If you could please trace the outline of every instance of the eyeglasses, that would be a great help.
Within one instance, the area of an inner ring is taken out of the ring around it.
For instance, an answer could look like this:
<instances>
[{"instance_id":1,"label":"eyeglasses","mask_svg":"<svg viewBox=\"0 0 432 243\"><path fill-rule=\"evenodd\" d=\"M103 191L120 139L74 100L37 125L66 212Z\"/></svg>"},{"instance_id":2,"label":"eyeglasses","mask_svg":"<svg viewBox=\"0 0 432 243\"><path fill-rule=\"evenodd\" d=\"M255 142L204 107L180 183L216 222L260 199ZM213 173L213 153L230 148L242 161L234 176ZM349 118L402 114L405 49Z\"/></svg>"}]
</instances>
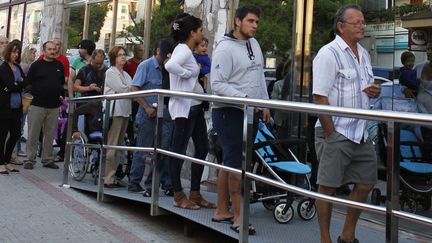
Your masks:
<instances>
[{"instance_id":1,"label":"eyeglasses","mask_svg":"<svg viewBox=\"0 0 432 243\"><path fill-rule=\"evenodd\" d=\"M357 28L362 27L366 27L366 22L364 21L360 21L353 23L348 22L344 21L341 22L344 23L352 25Z\"/></svg>"},{"instance_id":2,"label":"eyeglasses","mask_svg":"<svg viewBox=\"0 0 432 243\"><path fill-rule=\"evenodd\" d=\"M122 56L126 57L128 55L125 53L121 53L117 54L117 57L122 57Z\"/></svg>"}]
</instances>

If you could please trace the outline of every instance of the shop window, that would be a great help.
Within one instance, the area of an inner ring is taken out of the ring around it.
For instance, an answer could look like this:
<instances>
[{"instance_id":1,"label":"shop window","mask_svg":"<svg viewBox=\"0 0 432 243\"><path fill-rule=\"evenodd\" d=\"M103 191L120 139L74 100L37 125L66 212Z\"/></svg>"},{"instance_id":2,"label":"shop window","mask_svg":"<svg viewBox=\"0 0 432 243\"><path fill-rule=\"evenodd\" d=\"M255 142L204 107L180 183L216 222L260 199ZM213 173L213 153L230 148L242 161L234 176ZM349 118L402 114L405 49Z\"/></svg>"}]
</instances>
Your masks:
<instances>
[{"instance_id":1,"label":"shop window","mask_svg":"<svg viewBox=\"0 0 432 243\"><path fill-rule=\"evenodd\" d=\"M9 34L9 39L11 40L16 39L21 40L22 29L23 21L24 8L24 4L18 4L20 5L16 5L12 6L11 11L10 23Z\"/></svg>"},{"instance_id":2,"label":"shop window","mask_svg":"<svg viewBox=\"0 0 432 243\"><path fill-rule=\"evenodd\" d=\"M26 9L25 22L24 37L23 42L27 44L36 44L38 41L40 28L41 14L44 4L43 2L35 2L37 3L32 3L27 5Z\"/></svg>"},{"instance_id":3,"label":"shop window","mask_svg":"<svg viewBox=\"0 0 432 243\"><path fill-rule=\"evenodd\" d=\"M4 9L0 10L0 36L6 36L7 34L7 29L8 13L8 9Z\"/></svg>"}]
</instances>

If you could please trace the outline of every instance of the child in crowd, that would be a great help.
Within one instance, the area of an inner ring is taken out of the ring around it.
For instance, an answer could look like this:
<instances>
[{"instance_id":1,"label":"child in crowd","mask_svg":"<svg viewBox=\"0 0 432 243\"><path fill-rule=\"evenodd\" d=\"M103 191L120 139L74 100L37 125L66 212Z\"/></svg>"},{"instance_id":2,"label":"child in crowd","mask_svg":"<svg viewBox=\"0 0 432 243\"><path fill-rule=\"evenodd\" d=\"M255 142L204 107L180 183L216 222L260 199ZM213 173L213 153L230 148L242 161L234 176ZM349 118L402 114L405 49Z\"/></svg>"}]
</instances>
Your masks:
<instances>
[{"instance_id":1,"label":"child in crowd","mask_svg":"<svg viewBox=\"0 0 432 243\"><path fill-rule=\"evenodd\" d=\"M210 71L211 65L211 61L207 53L209 40L207 38L203 37L203 39L200 44L196 47L193 54L197 62L200 67L200 73L198 78L199 84L203 87L204 93L207 93L208 82L208 78L206 75L211 72ZM209 108L209 104L206 100L205 102L204 100L203 105L204 110L208 110Z\"/></svg>"},{"instance_id":2,"label":"child in crowd","mask_svg":"<svg viewBox=\"0 0 432 243\"><path fill-rule=\"evenodd\" d=\"M200 67L200 73L198 79L205 92L206 92L208 79L205 75L206 75L211 72L210 71L211 65L211 61L207 53L208 45L209 41L207 38L203 37L203 39L201 43L196 47L193 54L197 62Z\"/></svg>"},{"instance_id":3,"label":"child in crowd","mask_svg":"<svg viewBox=\"0 0 432 243\"><path fill-rule=\"evenodd\" d=\"M408 98L414 98L417 96L417 92L419 83L417 79L417 77L416 70L413 69L415 62L415 58L414 54L408 51L402 53L401 57L401 61L403 65L404 66L400 68L400 76L399 78L400 84L406 87L404 91L405 96Z\"/></svg>"}]
</instances>

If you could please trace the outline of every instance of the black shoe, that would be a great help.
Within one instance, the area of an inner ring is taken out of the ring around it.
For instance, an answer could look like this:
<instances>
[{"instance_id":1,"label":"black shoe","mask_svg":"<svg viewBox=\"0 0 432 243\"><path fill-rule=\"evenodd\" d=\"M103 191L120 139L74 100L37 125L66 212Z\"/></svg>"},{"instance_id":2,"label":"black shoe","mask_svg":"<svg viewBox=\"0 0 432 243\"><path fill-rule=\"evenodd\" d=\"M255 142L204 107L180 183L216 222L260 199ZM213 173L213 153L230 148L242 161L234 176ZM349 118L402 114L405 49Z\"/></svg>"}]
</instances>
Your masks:
<instances>
[{"instance_id":1,"label":"black shoe","mask_svg":"<svg viewBox=\"0 0 432 243\"><path fill-rule=\"evenodd\" d=\"M105 187L108 188L121 188L126 186L122 184L121 184L117 182L118 183L109 184L105 184Z\"/></svg>"},{"instance_id":2,"label":"black shoe","mask_svg":"<svg viewBox=\"0 0 432 243\"><path fill-rule=\"evenodd\" d=\"M140 185L129 184L128 187L128 192L136 193L140 193L145 191L144 190Z\"/></svg>"},{"instance_id":3,"label":"black shoe","mask_svg":"<svg viewBox=\"0 0 432 243\"><path fill-rule=\"evenodd\" d=\"M340 236L339 236L337 240L337 243L359 243L359 240L355 238L352 242L347 242L341 239Z\"/></svg>"},{"instance_id":4,"label":"black shoe","mask_svg":"<svg viewBox=\"0 0 432 243\"><path fill-rule=\"evenodd\" d=\"M143 196L146 197L151 197L152 195L152 194L151 190L146 189L146 190L143 191Z\"/></svg>"},{"instance_id":5,"label":"black shoe","mask_svg":"<svg viewBox=\"0 0 432 243\"><path fill-rule=\"evenodd\" d=\"M164 192L165 195L168 196L173 197L174 196L174 192L173 189L165 189Z\"/></svg>"}]
</instances>

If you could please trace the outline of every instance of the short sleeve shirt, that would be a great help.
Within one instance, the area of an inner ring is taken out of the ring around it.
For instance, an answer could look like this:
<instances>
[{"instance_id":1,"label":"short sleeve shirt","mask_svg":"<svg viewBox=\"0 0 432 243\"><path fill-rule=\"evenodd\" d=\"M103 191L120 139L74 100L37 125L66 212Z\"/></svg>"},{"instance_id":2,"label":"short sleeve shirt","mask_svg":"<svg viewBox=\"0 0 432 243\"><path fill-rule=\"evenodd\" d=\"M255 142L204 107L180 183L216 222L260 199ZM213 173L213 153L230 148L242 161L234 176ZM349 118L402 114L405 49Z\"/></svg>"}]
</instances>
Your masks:
<instances>
[{"instance_id":1,"label":"short sleeve shirt","mask_svg":"<svg viewBox=\"0 0 432 243\"><path fill-rule=\"evenodd\" d=\"M355 56L353 52L342 38L337 35L333 41L321 48L317 55L313 61L313 94L327 97L330 106L334 106L365 109L369 109L369 98L366 93L362 91L369 84L373 83L373 73L369 53L359 44L357 44L359 55L359 59ZM368 135L366 128L367 120L334 116L332 118L335 128L335 130L354 142L360 143L362 138L366 139ZM321 126L319 120L316 126Z\"/></svg>"},{"instance_id":2,"label":"short sleeve shirt","mask_svg":"<svg viewBox=\"0 0 432 243\"><path fill-rule=\"evenodd\" d=\"M81 86L88 86L93 83L95 83L98 87L103 89L105 81L105 73L107 69L105 66L102 70L97 70L93 68L90 64L88 64L80 69L76 78L80 80L81 82ZM91 91L89 92L81 93L81 96L90 96L99 95L101 94L95 91Z\"/></svg>"},{"instance_id":3,"label":"short sleeve shirt","mask_svg":"<svg viewBox=\"0 0 432 243\"><path fill-rule=\"evenodd\" d=\"M86 59L84 59L80 57L76 59L75 59L71 65L70 66L71 69L75 70L76 73L78 73L80 69L86 66L87 64L85 60Z\"/></svg>"},{"instance_id":4,"label":"short sleeve shirt","mask_svg":"<svg viewBox=\"0 0 432 243\"><path fill-rule=\"evenodd\" d=\"M139 64L131 85L132 86L136 86L141 88L141 90L159 89L162 88L162 70L154 56L148 59L147 59ZM136 115L136 122L139 123L146 115L144 110L142 106L140 106ZM157 103L157 96L151 95L153 96L145 96L147 103L150 104Z\"/></svg>"}]
</instances>

